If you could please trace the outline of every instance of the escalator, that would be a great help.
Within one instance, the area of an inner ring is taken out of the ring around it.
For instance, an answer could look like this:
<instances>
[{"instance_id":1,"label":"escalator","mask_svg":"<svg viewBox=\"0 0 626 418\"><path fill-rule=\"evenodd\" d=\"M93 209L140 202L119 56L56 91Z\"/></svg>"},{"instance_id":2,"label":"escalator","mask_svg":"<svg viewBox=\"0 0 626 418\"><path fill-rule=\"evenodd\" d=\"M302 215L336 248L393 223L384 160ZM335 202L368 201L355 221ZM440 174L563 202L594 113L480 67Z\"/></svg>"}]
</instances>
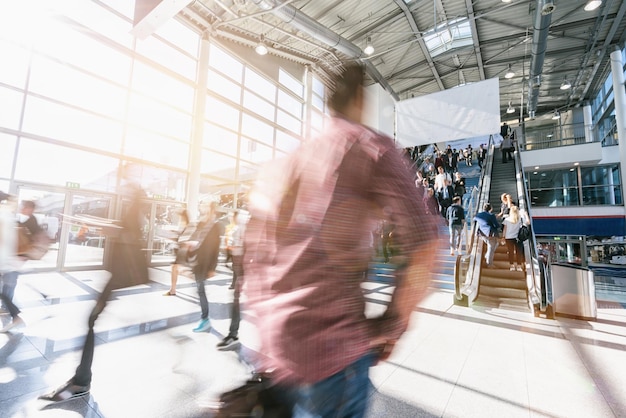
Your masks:
<instances>
[{"instance_id":1,"label":"escalator","mask_svg":"<svg viewBox=\"0 0 626 418\"><path fill-rule=\"evenodd\" d=\"M476 235L476 223L472 221L468 237L468 251L466 255L457 257L455 272L455 304L465 306L477 306L492 307L532 313L538 316L542 313L551 318L553 314L549 289L550 285L549 260L538 254L534 233L524 244L526 265L523 271L510 271L506 246L499 245L495 253L494 264L496 268L492 269L483 268L486 245ZM518 151L514 153L514 160L503 164L500 151L490 137L487 156L478 186L478 195L467 212L474 213L481 211L484 204L490 202L494 209L494 213L499 213L502 193L509 193L520 209L526 212L532 221L532 215L528 205L529 199L525 184L522 166Z\"/></svg>"},{"instance_id":2,"label":"escalator","mask_svg":"<svg viewBox=\"0 0 626 418\"><path fill-rule=\"evenodd\" d=\"M477 299L474 303L480 305L526 311L530 311L528 292L528 288L526 284L526 276L524 271L510 271L506 246L499 245L496 250L494 261L495 269L484 269L484 261L481 262L481 273ZM513 200L517 203L517 190L516 171L514 161L502 163L500 150L494 150L488 201L492 204L494 214L499 212L502 194L507 193L513 195Z\"/></svg>"}]
</instances>

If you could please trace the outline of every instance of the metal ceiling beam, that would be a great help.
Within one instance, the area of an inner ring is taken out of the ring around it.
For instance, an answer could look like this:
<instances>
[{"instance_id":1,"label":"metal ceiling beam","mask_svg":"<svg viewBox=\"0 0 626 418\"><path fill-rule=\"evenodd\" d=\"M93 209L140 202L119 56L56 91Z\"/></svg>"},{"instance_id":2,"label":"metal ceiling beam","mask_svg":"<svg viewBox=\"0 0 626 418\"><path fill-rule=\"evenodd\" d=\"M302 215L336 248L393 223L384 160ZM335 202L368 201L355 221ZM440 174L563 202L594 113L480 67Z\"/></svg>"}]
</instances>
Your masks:
<instances>
[{"instance_id":1,"label":"metal ceiling beam","mask_svg":"<svg viewBox=\"0 0 626 418\"><path fill-rule=\"evenodd\" d=\"M272 11L272 13L293 27L307 34L346 55L351 58L360 60L364 63L367 73L378 83L397 101L400 98L387 81L373 64L369 60L365 59L363 51L357 46L300 11L300 10L290 5ZM263 10L274 8L281 5L283 2L279 0L252 0L253 3Z\"/></svg>"},{"instance_id":2,"label":"metal ceiling beam","mask_svg":"<svg viewBox=\"0 0 626 418\"><path fill-rule=\"evenodd\" d=\"M548 10L552 4L549 0L537 0L533 28L533 36L528 85L528 91L527 110L530 117L534 117L537 106L544 60L547 47L547 40L551 22L552 12Z\"/></svg>"},{"instance_id":3,"label":"metal ceiling beam","mask_svg":"<svg viewBox=\"0 0 626 418\"><path fill-rule=\"evenodd\" d=\"M428 49L421 35L421 33L411 12L404 1L405 0L394 0L395 2L404 14L408 22L411 29L415 36L424 56L426 57L426 61L429 67L432 72L435 79L441 90L445 90L445 88Z\"/></svg>"},{"instance_id":4,"label":"metal ceiling beam","mask_svg":"<svg viewBox=\"0 0 626 418\"><path fill-rule=\"evenodd\" d=\"M548 52L545 55L546 58L552 58L571 55L580 51L580 48L576 47L564 49ZM421 79L430 80L429 78L421 76L399 75L397 73L388 79L392 84L394 80ZM508 63L510 61L508 60L502 60L484 65L485 70L493 67L499 67ZM398 94L402 95L412 90L417 89L429 83L425 83L419 83L399 91ZM564 70L556 72L551 71L551 74L563 74L572 73L571 70ZM457 72L454 70L441 75L441 77L445 78ZM417 69L424 66L422 62L412 66L412 69ZM469 70L477 69L477 66L471 65L463 68ZM525 77L525 75L519 75L514 78ZM582 68L585 69L589 69L589 66ZM404 69L402 73L406 72ZM515 58L511 58L513 61Z\"/></svg>"},{"instance_id":5,"label":"metal ceiling beam","mask_svg":"<svg viewBox=\"0 0 626 418\"><path fill-rule=\"evenodd\" d=\"M471 28L473 42L474 44L474 53L475 53L481 80L485 80L486 78L484 69L482 56L480 48L480 43L479 39L475 19L475 15L472 0L467 0L465 1L468 14L468 17ZM397 0L395 1L401 1Z\"/></svg>"}]
</instances>

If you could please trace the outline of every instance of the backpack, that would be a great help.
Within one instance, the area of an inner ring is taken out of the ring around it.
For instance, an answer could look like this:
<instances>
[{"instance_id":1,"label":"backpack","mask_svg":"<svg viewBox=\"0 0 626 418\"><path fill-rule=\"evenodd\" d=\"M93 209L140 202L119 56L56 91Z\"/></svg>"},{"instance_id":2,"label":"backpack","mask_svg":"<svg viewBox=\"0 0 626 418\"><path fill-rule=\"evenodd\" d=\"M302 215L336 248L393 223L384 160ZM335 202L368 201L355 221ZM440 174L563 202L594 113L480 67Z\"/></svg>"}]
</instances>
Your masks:
<instances>
[{"instance_id":1,"label":"backpack","mask_svg":"<svg viewBox=\"0 0 626 418\"><path fill-rule=\"evenodd\" d=\"M523 242L529 239L531 234L530 229L527 225L522 225L519 230L517 238L517 242Z\"/></svg>"}]
</instances>

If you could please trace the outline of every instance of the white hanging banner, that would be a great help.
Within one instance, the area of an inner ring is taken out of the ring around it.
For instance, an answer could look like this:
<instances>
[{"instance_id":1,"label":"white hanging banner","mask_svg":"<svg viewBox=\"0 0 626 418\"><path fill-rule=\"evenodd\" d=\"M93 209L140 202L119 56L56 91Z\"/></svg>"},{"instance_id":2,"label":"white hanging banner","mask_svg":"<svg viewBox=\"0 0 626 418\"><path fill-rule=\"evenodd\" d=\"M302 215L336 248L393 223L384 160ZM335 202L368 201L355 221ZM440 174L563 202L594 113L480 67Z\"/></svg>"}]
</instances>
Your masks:
<instances>
[{"instance_id":1,"label":"white hanging banner","mask_svg":"<svg viewBox=\"0 0 626 418\"><path fill-rule=\"evenodd\" d=\"M494 78L483 81L469 84L424 96L404 100L396 103L396 120L397 124L396 141L400 146L405 147L465 139L499 133L500 125L499 78Z\"/></svg>"}]
</instances>

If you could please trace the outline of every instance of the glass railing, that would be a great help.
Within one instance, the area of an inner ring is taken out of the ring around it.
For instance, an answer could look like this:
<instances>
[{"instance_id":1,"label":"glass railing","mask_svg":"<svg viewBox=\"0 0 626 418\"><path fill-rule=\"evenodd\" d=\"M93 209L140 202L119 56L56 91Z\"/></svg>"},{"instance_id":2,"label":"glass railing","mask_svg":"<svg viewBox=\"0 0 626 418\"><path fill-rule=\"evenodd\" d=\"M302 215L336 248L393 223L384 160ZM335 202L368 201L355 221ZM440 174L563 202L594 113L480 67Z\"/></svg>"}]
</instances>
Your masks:
<instances>
[{"instance_id":1,"label":"glass railing","mask_svg":"<svg viewBox=\"0 0 626 418\"><path fill-rule=\"evenodd\" d=\"M527 129L523 141L520 141L520 150L525 151L545 149L571 145L577 145L592 142L601 142L602 146L612 146L618 144L618 135L616 123L614 122L608 130L604 129L600 131L597 126L585 125L582 123L557 125L559 124L533 129Z\"/></svg>"},{"instance_id":2,"label":"glass railing","mask_svg":"<svg viewBox=\"0 0 626 418\"><path fill-rule=\"evenodd\" d=\"M520 149L524 151L553 148L570 145L577 145L596 141L596 136L592 125L585 125L581 123L571 124L555 125L537 129L527 129L524 140L520 145Z\"/></svg>"}]
</instances>

